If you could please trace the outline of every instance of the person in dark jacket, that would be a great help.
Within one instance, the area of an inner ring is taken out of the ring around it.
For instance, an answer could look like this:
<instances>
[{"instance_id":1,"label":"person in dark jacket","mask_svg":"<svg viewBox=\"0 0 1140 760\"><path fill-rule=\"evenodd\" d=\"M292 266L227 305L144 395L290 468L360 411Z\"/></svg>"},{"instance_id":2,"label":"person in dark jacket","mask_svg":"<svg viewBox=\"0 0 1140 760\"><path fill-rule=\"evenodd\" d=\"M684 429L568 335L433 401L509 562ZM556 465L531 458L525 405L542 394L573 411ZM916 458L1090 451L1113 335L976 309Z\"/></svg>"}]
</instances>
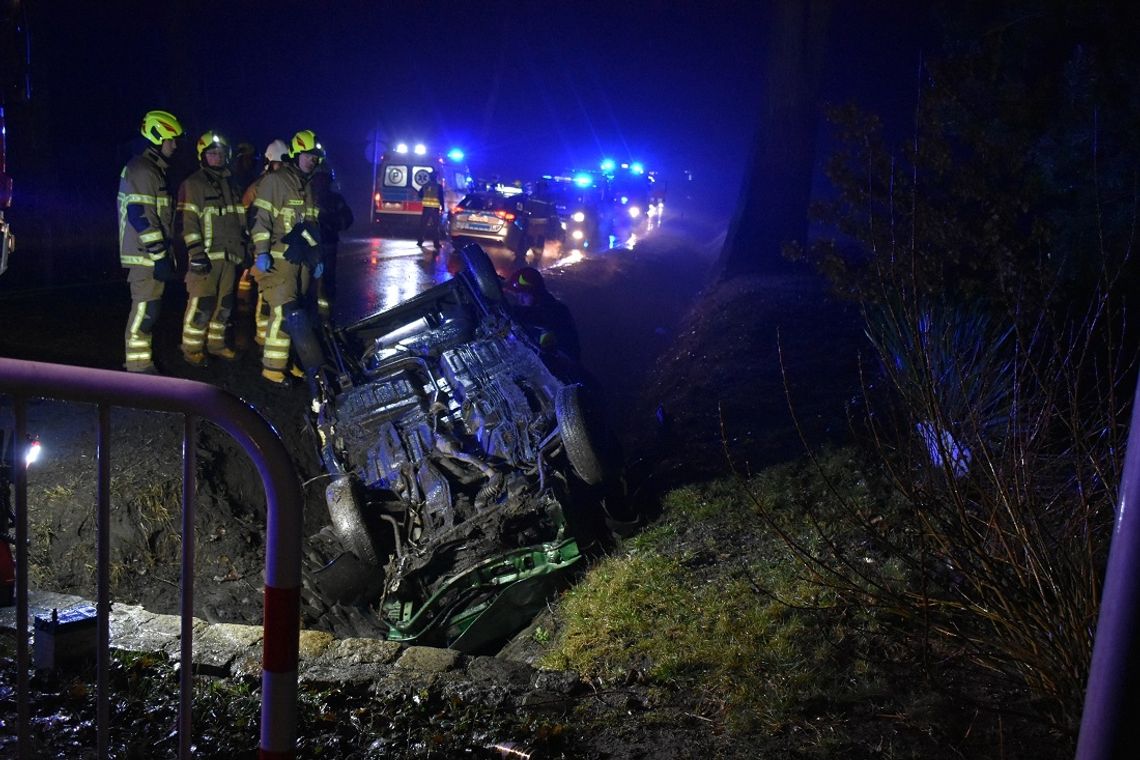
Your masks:
<instances>
[{"instance_id":1,"label":"person in dark jacket","mask_svg":"<svg viewBox=\"0 0 1140 760\"><path fill-rule=\"evenodd\" d=\"M335 189L335 173L323 161L314 172L311 182L319 212L320 244L322 251L323 272L316 280L315 288L317 311L323 321L330 321L332 312L332 303L335 297L336 287L336 270L337 250L340 233L352 225L354 217L342 194Z\"/></svg>"},{"instance_id":2,"label":"person in dark jacket","mask_svg":"<svg viewBox=\"0 0 1140 760\"><path fill-rule=\"evenodd\" d=\"M577 364L580 360L580 344L576 326L569 309L550 294L540 273L532 267L523 267L513 273L506 283L505 291L513 302L511 313L523 325L538 344L543 354L556 357L561 356Z\"/></svg>"}]
</instances>

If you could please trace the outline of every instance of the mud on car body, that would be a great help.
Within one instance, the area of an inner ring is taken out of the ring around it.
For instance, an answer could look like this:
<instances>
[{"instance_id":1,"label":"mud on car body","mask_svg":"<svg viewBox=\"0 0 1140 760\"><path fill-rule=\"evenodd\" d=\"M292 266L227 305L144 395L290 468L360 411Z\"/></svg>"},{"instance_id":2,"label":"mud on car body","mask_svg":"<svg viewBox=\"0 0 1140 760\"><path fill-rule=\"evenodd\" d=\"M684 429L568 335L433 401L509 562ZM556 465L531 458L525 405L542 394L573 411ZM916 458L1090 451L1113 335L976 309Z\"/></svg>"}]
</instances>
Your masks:
<instances>
[{"instance_id":1,"label":"mud on car body","mask_svg":"<svg viewBox=\"0 0 1140 760\"><path fill-rule=\"evenodd\" d=\"M561 370L552 372L521 325L512 319L491 261L476 244L463 248L464 269L454 278L399 305L327 334L325 351L337 380L319 383L313 409L323 465L332 479L325 493L334 534L351 557L348 566L374 583L355 600L356 609L371 614L388 639L479 651L521 629L578 563L601 522L601 493L616 474L617 455L603 424L594 393ZM344 575L332 562L320 572Z\"/></svg>"}]
</instances>

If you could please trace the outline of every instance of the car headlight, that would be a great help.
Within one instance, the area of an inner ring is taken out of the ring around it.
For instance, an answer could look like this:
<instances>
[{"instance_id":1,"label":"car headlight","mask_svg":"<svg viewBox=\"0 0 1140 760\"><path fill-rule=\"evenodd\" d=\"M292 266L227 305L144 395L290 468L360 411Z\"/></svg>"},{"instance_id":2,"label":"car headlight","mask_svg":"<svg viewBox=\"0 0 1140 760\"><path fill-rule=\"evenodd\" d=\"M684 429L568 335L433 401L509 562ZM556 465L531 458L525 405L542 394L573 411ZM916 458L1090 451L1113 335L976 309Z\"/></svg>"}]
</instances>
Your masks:
<instances>
[{"instance_id":1,"label":"car headlight","mask_svg":"<svg viewBox=\"0 0 1140 760\"><path fill-rule=\"evenodd\" d=\"M585 216L584 212L579 211L572 214L571 219L575 222L581 223L585 221Z\"/></svg>"},{"instance_id":2,"label":"car headlight","mask_svg":"<svg viewBox=\"0 0 1140 760\"><path fill-rule=\"evenodd\" d=\"M635 206L631 206L628 208L628 212L631 218L635 218L640 216L641 211L640 207Z\"/></svg>"},{"instance_id":3,"label":"car headlight","mask_svg":"<svg viewBox=\"0 0 1140 760\"><path fill-rule=\"evenodd\" d=\"M572 231L571 235L574 240L579 241L584 238L584 233L581 229L576 229Z\"/></svg>"}]
</instances>

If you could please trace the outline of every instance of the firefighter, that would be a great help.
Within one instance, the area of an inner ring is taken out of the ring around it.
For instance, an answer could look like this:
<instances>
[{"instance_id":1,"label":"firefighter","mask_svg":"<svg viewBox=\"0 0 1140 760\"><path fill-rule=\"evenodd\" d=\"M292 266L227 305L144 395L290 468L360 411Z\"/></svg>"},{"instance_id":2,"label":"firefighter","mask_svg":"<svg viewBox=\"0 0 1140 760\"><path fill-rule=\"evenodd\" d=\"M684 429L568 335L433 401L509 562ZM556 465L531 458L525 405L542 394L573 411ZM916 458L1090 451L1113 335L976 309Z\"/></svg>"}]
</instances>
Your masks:
<instances>
[{"instance_id":1,"label":"firefighter","mask_svg":"<svg viewBox=\"0 0 1140 760\"><path fill-rule=\"evenodd\" d=\"M255 213L253 204L256 199L259 185L266 176L280 168L288 155L289 147L283 139L274 139L265 149L262 173L247 186L242 197L242 204L246 210L246 220L247 228L252 230ZM255 327L254 340L259 346L264 346L269 319L269 308L259 290L255 307ZM247 268L238 284L239 292L247 292L253 289L254 280L252 268Z\"/></svg>"},{"instance_id":2,"label":"firefighter","mask_svg":"<svg viewBox=\"0 0 1140 760\"><path fill-rule=\"evenodd\" d=\"M506 283L504 290L512 302L512 314L536 340L544 354L559 354L576 363L580 361L580 343L575 322L568 308L554 297L546 288L542 275L533 267L523 267L513 273Z\"/></svg>"},{"instance_id":3,"label":"firefighter","mask_svg":"<svg viewBox=\"0 0 1140 760\"><path fill-rule=\"evenodd\" d=\"M289 147L283 139L274 139L266 148L264 154L264 162L261 174L246 187L242 199L242 203L248 213L249 224L252 225L253 215L253 203L257 196L257 189L262 179L267 175L277 170L283 164L289 153Z\"/></svg>"},{"instance_id":4,"label":"firefighter","mask_svg":"<svg viewBox=\"0 0 1140 760\"><path fill-rule=\"evenodd\" d=\"M429 173L427 180L418 191L418 195L422 203L421 217L417 245L422 246L426 233L430 230L432 236L434 248L437 253L440 249L441 216L444 197L443 188L437 178L436 172L433 168Z\"/></svg>"},{"instance_id":5,"label":"firefighter","mask_svg":"<svg viewBox=\"0 0 1140 760\"><path fill-rule=\"evenodd\" d=\"M319 211L321 258L323 273L316 281L315 286L317 311L322 320L327 322L331 319L332 301L335 297L336 279L336 257L340 233L350 227L353 222L354 217L342 194L334 188L336 181L335 174L326 162L322 162L313 173L311 182Z\"/></svg>"},{"instance_id":6,"label":"firefighter","mask_svg":"<svg viewBox=\"0 0 1140 760\"><path fill-rule=\"evenodd\" d=\"M202 166L181 184L178 195L178 217L190 264L185 278L188 300L183 322L182 349L184 359L193 366L204 366L207 362L206 354L229 361L236 358L236 351L226 346L225 331L233 306L236 273L246 254L245 212L240 202L240 192L234 183L229 168L229 145L221 135L211 131L202 135L197 142L197 155Z\"/></svg>"},{"instance_id":7,"label":"firefighter","mask_svg":"<svg viewBox=\"0 0 1140 760\"><path fill-rule=\"evenodd\" d=\"M304 376L304 369L290 363L290 346L296 341L295 351L301 354L304 368L315 372L320 361L306 352L315 341L303 302L312 276L321 276L318 213L309 179L325 153L312 130L303 130L294 135L290 144L289 159L278 170L266 175L259 184L253 205L254 217L252 235L255 257L253 271L260 291L271 311L262 356L262 377L275 385L287 385L289 372L296 377Z\"/></svg>"},{"instance_id":8,"label":"firefighter","mask_svg":"<svg viewBox=\"0 0 1140 760\"><path fill-rule=\"evenodd\" d=\"M183 129L176 117L166 111L157 110L146 113L139 130L150 143L141 154L131 159L121 172L117 203L120 251L120 262L126 268L132 301L125 332L125 369L130 372L157 374L152 352L152 335L160 310L165 283L179 279L172 250L174 210L167 184L166 174L170 159L176 151L176 138L183 134Z\"/></svg>"}]
</instances>

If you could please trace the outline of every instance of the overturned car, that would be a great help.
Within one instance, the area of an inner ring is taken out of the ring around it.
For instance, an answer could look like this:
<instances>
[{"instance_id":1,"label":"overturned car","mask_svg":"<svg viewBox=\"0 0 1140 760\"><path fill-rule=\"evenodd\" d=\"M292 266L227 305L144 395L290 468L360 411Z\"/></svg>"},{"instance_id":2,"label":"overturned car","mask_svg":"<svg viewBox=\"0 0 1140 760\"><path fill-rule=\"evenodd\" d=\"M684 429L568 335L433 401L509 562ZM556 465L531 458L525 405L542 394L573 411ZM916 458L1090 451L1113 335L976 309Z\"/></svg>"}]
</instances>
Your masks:
<instances>
[{"instance_id":1,"label":"overturned car","mask_svg":"<svg viewBox=\"0 0 1140 760\"><path fill-rule=\"evenodd\" d=\"M325 334L325 370L316 381L313 413L322 462L331 479L325 494L333 530L356 577L355 607L371 616L386 638L480 652L522 628L604 532L604 500L620 480L620 456L605 426L597 393L563 363L548 362L525 326L513 318L490 259L476 244L462 249L463 269L453 278L393 308ZM329 578L344 574L345 561L321 569Z\"/></svg>"}]
</instances>

